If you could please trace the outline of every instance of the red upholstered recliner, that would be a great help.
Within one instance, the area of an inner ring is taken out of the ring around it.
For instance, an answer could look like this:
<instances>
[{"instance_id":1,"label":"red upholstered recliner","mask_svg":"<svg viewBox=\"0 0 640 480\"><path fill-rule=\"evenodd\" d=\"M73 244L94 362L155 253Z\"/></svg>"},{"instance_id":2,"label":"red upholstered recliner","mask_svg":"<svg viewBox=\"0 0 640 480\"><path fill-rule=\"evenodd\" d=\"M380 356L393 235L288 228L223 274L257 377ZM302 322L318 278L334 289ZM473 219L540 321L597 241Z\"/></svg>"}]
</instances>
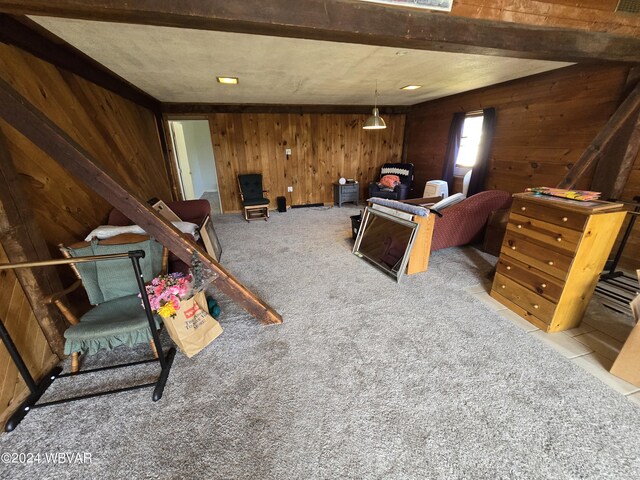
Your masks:
<instances>
[{"instance_id":1,"label":"red upholstered recliner","mask_svg":"<svg viewBox=\"0 0 640 480\"><path fill-rule=\"evenodd\" d=\"M512 201L512 196L509 192L497 190L491 190L478 193L453 206L443 209L441 218L436 216L431 246L431 251L452 247L482 242L488 218L492 211L509 208Z\"/></svg>"},{"instance_id":2,"label":"red upholstered recliner","mask_svg":"<svg viewBox=\"0 0 640 480\"><path fill-rule=\"evenodd\" d=\"M206 217L210 215L211 206L207 199L190 200L169 202L165 203L182 221L193 223L200 226ZM117 209L113 209L110 213L107 222L110 225L123 226L134 224L129 218ZM188 273L188 266L172 253L169 254L169 272L174 272L178 271Z\"/></svg>"}]
</instances>

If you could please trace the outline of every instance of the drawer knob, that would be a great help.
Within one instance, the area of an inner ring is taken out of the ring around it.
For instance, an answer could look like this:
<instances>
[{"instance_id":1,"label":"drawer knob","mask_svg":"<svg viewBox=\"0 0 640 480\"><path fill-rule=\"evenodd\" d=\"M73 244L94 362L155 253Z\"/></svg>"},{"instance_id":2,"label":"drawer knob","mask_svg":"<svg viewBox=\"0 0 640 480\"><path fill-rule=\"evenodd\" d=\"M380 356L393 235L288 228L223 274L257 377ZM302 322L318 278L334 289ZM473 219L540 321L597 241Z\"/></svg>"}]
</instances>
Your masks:
<instances>
[{"instance_id":1,"label":"drawer knob","mask_svg":"<svg viewBox=\"0 0 640 480\"><path fill-rule=\"evenodd\" d=\"M522 227L521 223L520 225L519 223L517 226L518 229L521 229Z\"/></svg>"},{"instance_id":2,"label":"drawer knob","mask_svg":"<svg viewBox=\"0 0 640 480\"><path fill-rule=\"evenodd\" d=\"M535 309L539 309L539 305L538 304L534 304L533 307Z\"/></svg>"},{"instance_id":3,"label":"drawer knob","mask_svg":"<svg viewBox=\"0 0 640 480\"><path fill-rule=\"evenodd\" d=\"M506 287L507 286L503 284L502 283L501 288L505 289Z\"/></svg>"},{"instance_id":4,"label":"drawer knob","mask_svg":"<svg viewBox=\"0 0 640 480\"><path fill-rule=\"evenodd\" d=\"M506 266L506 270L510 270L513 268L510 266Z\"/></svg>"},{"instance_id":5,"label":"drawer knob","mask_svg":"<svg viewBox=\"0 0 640 480\"><path fill-rule=\"evenodd\" d=\"M547 286L547 284L543 283L541 284L541 288L546 288Z\"/></svg>"},{"instance_id":6,"label":"drawer knob","mask_svg":"<svg viewBox=\"0 0 640 480\"><path fill-rule=\"evenodd\" d=\"M526 211L526 207L524 205L522 208L521 206L521 211Z\"/></svg>"},{"instance_id":7,"label":"drawer knob","mask_svg":"<svg viewBox=\"0 0 640 480\"><path fill-rule=\"evenodd\" d=\"M548 263L548 265L552 266L555 264L553 263L555 262L551 261L546 262Z\"/></svg>"},{"instance_id":8,"label":"drawer knob","mask_svg":"<svg viewBox=\"0 0 640 480\"><path fill-rule=\"evenodd\" d=\"M562 221L565 222L569 221L568 220L568 217L562 217Z\"/></svg>"},{"instance_id":9,"label":"drawer knob","mask_svg":"<svg viewBox=\"0 0 640 480\"><path fill-rule=\"evenodd\" d=\"M562 240L562 237L560 236L559 236L555 239L559 242L563 241Z\"/></svg>"},{"instance_id":10,"label":"drawer knob","mask_svg":"<svg viewBox=\"0 0 640 480\"><path fill-rule=\"evenodd\" d=\"M516 250L516 246L514 245L512 246L511 247L512 250Z\"/></svg>"}]
</instances>

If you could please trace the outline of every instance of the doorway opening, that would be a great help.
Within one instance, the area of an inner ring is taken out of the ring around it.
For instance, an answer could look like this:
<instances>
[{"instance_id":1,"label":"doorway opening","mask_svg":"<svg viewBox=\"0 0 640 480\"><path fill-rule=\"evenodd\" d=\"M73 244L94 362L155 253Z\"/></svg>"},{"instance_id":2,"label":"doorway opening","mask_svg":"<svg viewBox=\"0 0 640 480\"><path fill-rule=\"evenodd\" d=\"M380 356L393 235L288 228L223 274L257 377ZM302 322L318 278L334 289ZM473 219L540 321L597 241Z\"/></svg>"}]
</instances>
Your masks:
<instances>
[{"instance_id":1,"label":"doorway opening","mask_svg":"<svg viewBox=\"0 0 640 480\"><path fill-rule=\"evenodd\" d=\"M204 119L196 120L169 120L169 126L171 139L175 156L182 194L185 200L204 198L210 202L212 214L222 213L215 159L208 120Z\"/></svg>"}]
</instances>

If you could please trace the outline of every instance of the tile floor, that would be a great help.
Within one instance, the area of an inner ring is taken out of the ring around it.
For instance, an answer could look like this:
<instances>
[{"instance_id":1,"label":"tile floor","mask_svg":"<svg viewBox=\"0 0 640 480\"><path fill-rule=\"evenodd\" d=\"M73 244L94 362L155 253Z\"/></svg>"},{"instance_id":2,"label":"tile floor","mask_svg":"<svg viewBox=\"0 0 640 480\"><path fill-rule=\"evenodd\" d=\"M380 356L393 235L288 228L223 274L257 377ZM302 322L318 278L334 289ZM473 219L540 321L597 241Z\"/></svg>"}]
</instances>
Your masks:
<instances>
[{"instance_id":1,"label":"tile floor","mask_svg":"<svg viewBox=\"0 0 640 480\"><path fill-rule=\"evenodd\" d=\"M596 303L590 307L579 327L561 332L549 334L542 331L489 296L491 282L466 288L467 292L473 295L505 319L511 322L532 336L545 343L616 391L625 396L630 401L640 405L640 388L609 373L612 364L632 327L630 323L623 322L620 317L615 314L609 314L607 310ZM594 296L593 302L597 302Z\"/></svg>"}]
</instances>

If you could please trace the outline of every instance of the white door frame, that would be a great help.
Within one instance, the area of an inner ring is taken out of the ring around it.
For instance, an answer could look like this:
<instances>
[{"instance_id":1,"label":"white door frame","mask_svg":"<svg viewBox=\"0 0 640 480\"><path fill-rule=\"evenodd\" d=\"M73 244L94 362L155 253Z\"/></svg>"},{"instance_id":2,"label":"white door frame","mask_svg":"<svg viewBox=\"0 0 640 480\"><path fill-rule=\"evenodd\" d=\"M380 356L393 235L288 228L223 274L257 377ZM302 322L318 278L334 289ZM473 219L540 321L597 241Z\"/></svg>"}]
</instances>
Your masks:
<instances>
[{"instance_id":1,"label":"white door frame","mask_svg":"<svg viewBox=\"0 0 640 480\"><path fill-rule=\"evenodd\" d=\"M184 200L195 199L195 194L193 185L191 168L190 167L182 125L177 121L168 120L173 148L182 194Z\"/></svg>"}]
</instances>

